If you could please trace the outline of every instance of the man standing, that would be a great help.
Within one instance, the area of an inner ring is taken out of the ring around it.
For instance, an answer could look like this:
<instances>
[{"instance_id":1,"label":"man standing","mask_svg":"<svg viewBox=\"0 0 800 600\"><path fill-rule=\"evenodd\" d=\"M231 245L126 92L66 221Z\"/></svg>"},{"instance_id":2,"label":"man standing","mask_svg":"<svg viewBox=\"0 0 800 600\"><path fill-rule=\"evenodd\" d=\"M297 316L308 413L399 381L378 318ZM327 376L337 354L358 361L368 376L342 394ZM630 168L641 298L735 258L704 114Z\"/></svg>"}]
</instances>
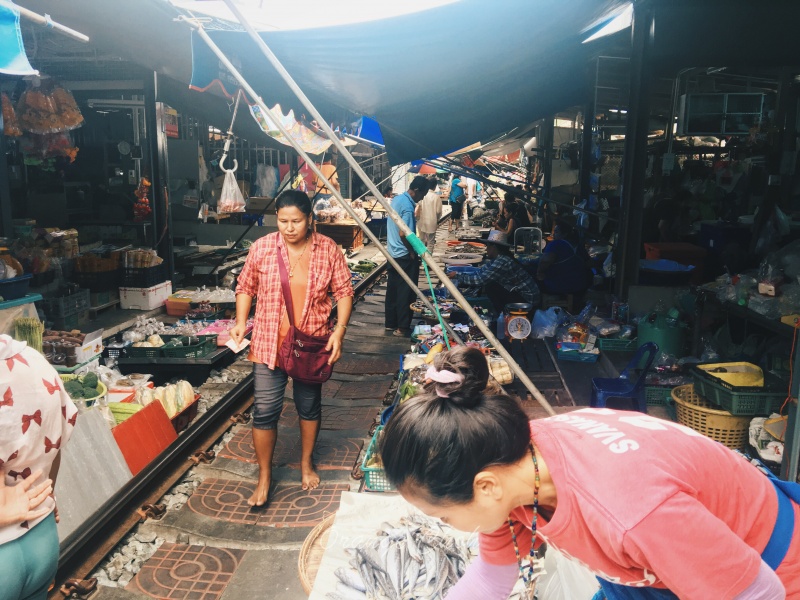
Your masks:
<instances>
[{"instance_id":1,"label":"man standing","mask_svg":"<svg viewBox=\"0 0 800 600\"><path fill-rule=\"evenodd\" d=\"M409 337L411 332L411 319L412 313L410 306L414 301L416 295L402 279L398 272L390 265L388 269L388 278L385 307L385 329L400 337ZM416 283L419 276L419 258L408 244L405 236L390 217L387 222L387 249L403 271ZM393 208L413 233L416 229L415 204L423 199L429 188L429 181L423 176L416 176L407 191L394 197L391 204Z\"/></svg>"}]
</instances>

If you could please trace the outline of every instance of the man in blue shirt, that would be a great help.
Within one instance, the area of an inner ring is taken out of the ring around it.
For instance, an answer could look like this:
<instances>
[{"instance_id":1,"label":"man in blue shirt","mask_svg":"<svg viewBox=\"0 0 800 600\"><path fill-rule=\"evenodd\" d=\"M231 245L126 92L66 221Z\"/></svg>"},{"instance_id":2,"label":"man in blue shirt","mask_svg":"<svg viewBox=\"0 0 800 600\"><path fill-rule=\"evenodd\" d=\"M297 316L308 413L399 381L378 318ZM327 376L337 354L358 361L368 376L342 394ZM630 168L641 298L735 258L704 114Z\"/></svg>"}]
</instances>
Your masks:
<instances>
[{"instance_id":1,"label":"man in blue shirt","mask_svg":"<svg viewBox=\"0 0 800 600\"><path fill-rule=\"evenodd\" d=\"M410 306L415 301L416 293L405 282L394 268L389 264L385 309L385 329L400 337L410 337L412 312ZM390 254L397 262L400 268L416 283L419 276L419 258L406 242L404 233L402 233L392 219L387 219L387 248ZM392 199L392 208L398 213L405 224L414 232L416 229L415 204L423 199L429 188L428 180L423 176L416 176L410 185L408 191L398 195Z\"/></svg>"}]
</instances>

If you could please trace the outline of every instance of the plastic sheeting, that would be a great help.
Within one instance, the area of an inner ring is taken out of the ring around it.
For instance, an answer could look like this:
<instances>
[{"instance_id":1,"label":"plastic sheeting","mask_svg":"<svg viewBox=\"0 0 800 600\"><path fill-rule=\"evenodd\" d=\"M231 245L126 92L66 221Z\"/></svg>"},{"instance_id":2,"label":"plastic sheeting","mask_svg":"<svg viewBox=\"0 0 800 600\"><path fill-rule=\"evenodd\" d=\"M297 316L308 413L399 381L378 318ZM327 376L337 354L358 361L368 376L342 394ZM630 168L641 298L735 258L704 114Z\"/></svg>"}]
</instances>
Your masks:
<instances>
[{"instance_id":1,"label":"plastic sheeting","mask_svg":"<svg viewBox=\"0 0 800 600\"><path fill-rule=\"evenodd\" d=\"M392 165L449 151L476 141L489 139L557 111L589 100L585 64L598 45L582 43L598 24L605 23L607 15L627 3L620 0L536 0L499 0L488 4L485 0L465 0L419 13L370 22L298 31L273 31L260 34L312 101L333 104L378 121ZM226 53L241 60L243 74L261 92L280 90L277 75L244 32L214 31L209 34Z\"/></svg>"}]
</instances>

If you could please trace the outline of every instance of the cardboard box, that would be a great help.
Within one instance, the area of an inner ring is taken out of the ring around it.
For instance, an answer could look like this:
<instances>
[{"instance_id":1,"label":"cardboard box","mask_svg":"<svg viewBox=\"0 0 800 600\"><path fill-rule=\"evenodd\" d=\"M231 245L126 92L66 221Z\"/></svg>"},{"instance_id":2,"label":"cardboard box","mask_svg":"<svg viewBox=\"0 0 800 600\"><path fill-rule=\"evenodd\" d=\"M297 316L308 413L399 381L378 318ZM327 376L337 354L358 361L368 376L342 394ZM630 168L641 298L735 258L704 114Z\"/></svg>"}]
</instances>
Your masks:
<instances>
[{"instance_id":1,"label":"cardboard box","mask_svg":"<svg viewBox=\"0 0 800 600\"><path fill-rule=\"evenodd\" d=\"M104 329L100 329L86 334L83 345L76 351L77 364L81 364L91 359L95 356L102 353L103 349L103 337Z\"/></svg>"}]
</instances>

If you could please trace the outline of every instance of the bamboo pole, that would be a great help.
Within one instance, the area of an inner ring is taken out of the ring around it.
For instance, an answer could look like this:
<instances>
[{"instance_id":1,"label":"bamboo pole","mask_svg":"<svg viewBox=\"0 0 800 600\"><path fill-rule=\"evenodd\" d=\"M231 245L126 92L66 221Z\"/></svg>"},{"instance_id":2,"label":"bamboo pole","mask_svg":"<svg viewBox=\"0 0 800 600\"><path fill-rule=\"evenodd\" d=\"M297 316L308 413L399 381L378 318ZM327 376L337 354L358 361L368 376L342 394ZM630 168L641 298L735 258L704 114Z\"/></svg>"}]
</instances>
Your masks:
<instances>
[{"instance_id":1,"label":"bamboo pole","mask_svg":"<svg viewBox=\"0 0 800 600\"><path fill-rule=\"evenodd\" d=\"M75 30L65 26L52 20L48 14L42 15L7 0L0 0L0 5L18 12L20 16L34 23L54 30L75 40L82 42L89 42L89 37Z\"/></svg>"}]
</instances>

